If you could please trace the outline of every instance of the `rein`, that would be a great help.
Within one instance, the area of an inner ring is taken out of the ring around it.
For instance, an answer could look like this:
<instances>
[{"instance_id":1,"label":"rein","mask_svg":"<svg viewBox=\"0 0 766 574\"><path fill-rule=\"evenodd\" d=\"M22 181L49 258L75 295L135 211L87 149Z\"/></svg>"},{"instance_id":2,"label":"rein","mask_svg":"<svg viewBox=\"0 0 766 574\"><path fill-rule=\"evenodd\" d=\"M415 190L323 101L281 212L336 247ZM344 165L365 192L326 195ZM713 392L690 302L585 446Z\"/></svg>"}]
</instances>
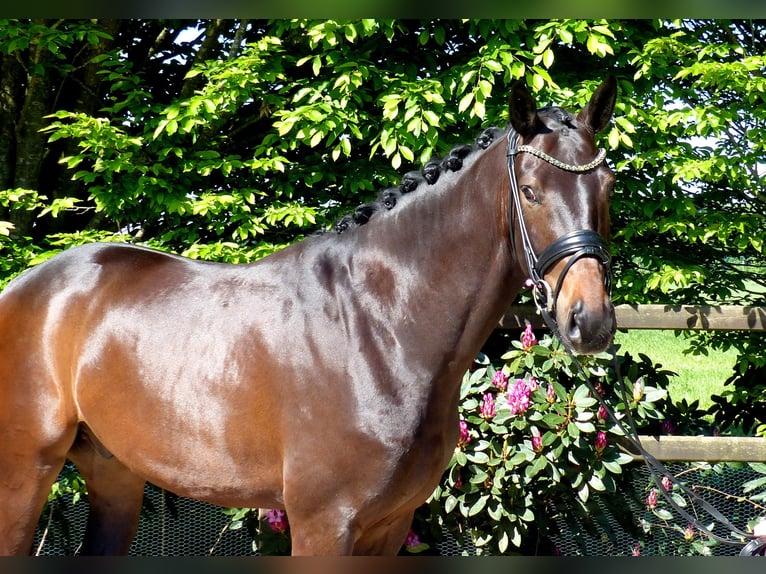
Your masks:
<instances>
[{"instance_id":1,"label":"rein","mask_svg":"<svg viewBox=\"0 0 766 574\"><path fill-rule=\"evenodd\" d=\"M604 148L600 149L595 159L583 165L567 164L529 145L518 145L519 135L511 128L508 134L508 171L510 182L509 231L512 245L515 251L515 238L512 217L514 213L518 219L522 246L532 284L533 301L550 331L560 342L582 375L591 394L596 398L631 446L642 456L659 491L674 510L701 532L723 544L743 546L740 556L766 555L766 539L743 531L735 526L719 511L671 474L656 458L644 449L639 440L636 426L628 407L626 384L619 372L619 366L614 352L614 368L616 377L620 383L622 399L626 407L627 428L611 407L594 387L587 372L574 351L560 332L555 316L555 306L564 278L571 267L578 259L588 256L597 258L605 268L605 288L611 294L611 278L610 255L604 238L593 230L577 230L561 236L552 243L538 256L532 247L520 203L518 183L515 171L515 159L518 154L524 152L532 154L558 168L575 173L582 173L595 168L604 161L606 154ZM678 487L688 499L697 504L719 523L729 529L731 533L747 541L726 538L715 534L697 518L683 508L662 485L660 475L666 476L672 484ZM561 259L572 255L561 273L554 290L544 279L544 275L551 266Z\"/></svg>"}]
</instances>

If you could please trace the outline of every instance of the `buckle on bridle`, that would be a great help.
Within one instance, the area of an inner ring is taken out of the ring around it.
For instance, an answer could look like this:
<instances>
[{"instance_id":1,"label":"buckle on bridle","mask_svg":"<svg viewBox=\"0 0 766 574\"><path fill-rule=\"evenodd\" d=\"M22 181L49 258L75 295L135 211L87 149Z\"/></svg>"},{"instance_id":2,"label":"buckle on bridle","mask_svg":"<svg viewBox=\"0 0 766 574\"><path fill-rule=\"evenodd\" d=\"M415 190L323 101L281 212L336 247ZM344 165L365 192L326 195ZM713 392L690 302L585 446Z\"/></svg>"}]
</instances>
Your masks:
<instances>
[{"instance_id":1,"label":"buckle on bridle","mask_svg":"<svg viewBox=\"0 0 766 574\"><path fill-rule=\"evenodd\" d=\"M555 310L555 299L553 290L549 283L540 277L538 280L530 280L532 290L532 298L538 310L542 312L544 310L552 315Z\"/></svg>"},{"instance_id":2,"label":"buckle on bridle","mask_svg":"<svg viewBox=\"0 0 766 574\"><path fill-rule=\"evenodd\" d=\"M760 537L751 540L743 547L738 556L766 556L766 537Z\"/></svg>"}]
</instances>

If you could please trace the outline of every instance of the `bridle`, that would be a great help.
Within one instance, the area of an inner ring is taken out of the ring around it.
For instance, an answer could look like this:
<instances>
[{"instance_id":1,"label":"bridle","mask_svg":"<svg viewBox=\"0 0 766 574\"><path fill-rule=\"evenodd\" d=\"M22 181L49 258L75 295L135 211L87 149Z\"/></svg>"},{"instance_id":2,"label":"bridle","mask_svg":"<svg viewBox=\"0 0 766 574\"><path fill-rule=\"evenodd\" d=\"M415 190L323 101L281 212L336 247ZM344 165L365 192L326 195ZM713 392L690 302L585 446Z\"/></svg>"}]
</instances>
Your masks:
<instances>
[{"instance_id":1,"label":"bridle","mask_svg":"<svg viewBox=\"0 0 766 574\"><path fill-rule=\"evenodd\" d=\"M515 170L515 159L518 154L524 152L529 153L560 169L576 173L583 173L594 169L604 161L606 154L605 148L600 149L595 159L588 163L580 165L567 164L532 146L518 144L519 134L511 127L508 133L508 146L507 161L510 184L509 229L512 247L516 249L516 242L513 221L514 213L518 221L522 246L530 277L533 283L533 298L536 306L541 312L554 317L556 304L565 276L574 263L584 257L595 257L604 267L604 282L607 293L611 293L611 259L605 239L598 232L587 229L575 230L556 239L537 256L528 233L519 196L518 182ZM554 289L543 277L555 263L567 256L571 256L559 276Z\"/></svg>"},{"instance_id":2,"label":"bridle","mask_svg":"<svg viewBox=\"0 0 766 574\"><path fill-rule=\"evenodd\" d=\"M674 510L701 532L723 544L743 546L740 555L745 556L766 555L766 538L756 536L738 529L719 511L667 471L664 466L641 446L636 427L628 408L625 416L628 422L628 428L594 387L587 372L569 343L561 334L555 316L556 303L564 278L573 264L583 257L595 257L604 268L604 282L607 293L611 293L611 259L605 239L596 231L585 229L572 231L556 239L537 256L533 247L524 220L515 168L515 157L522 152L531 154L560 169L575 173L583 173L598 167L605 160L606 152L602 147L593 161L580 165L567 164L532 146L518 144L519 134L511 127L508 133L507 165L510 183L510 201L508 223L512 249L516 250L513 216L517 217L523 252L532 284L532 297L537 308L551 332L564 347L583 377L592 395L597 398L610 417L622 432L628 443L642 456L659 491ZM706 525L680 505L662 485L660 475L665 476L682 491L686 498L697 504L733 534L747 542L717 535ZM545 273L558 261L570 255L558 279L554 290L544 278ZM620 382L623 402L628 405L626 383L620 375L616 355L613 348L615 375Z\"/></svg>"}]
</instances>

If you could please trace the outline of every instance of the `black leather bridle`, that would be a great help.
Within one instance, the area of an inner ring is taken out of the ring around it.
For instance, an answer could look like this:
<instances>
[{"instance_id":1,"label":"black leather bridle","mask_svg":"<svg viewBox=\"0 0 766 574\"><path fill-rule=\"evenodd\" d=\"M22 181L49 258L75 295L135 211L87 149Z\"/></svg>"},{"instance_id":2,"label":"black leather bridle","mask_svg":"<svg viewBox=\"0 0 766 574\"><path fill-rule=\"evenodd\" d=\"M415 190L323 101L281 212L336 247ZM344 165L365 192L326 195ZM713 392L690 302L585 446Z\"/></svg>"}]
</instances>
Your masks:
<instances>
[{"instance_id":1,"label":"black leather bridle","mask_svg":"<svg viewBox=\"0 0 766 574\"><path fill-rule=\"evenodd\" d=\"M536 156L560 169L577 173L582 173L592 170L603 162L606 154L605 150L601 149L593 161L583 165L567 164L530 145L518 145L519 135L512 127L508 133L508 147L507 160L510 185L509 230L512 246L515 251L516 242L513 221L514 213L518 221L522 246L530 277L533 283L533 298L537 308L555 318L555 307L565 276L574 263L584 257L593 257L600 261L604 269L604 281L607 292L611 293L611 257L605 240L598 232L587 229L575 230L556 239L537 256L532 245L525 222L519 194L518 182L515 170L515 160L518 153L526 152ZM554 289L543 277L556 262L568 256L570 257L559 276Z\"/></svg>"}]
</instances>

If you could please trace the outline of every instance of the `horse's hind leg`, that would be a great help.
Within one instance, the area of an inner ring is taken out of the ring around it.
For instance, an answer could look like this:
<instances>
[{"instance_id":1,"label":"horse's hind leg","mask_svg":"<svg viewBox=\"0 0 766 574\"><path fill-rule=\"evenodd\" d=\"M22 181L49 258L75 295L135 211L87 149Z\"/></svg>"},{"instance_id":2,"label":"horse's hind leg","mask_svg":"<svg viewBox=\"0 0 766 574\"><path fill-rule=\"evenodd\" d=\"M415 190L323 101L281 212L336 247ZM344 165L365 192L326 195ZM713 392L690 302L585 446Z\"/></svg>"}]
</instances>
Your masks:
<instances>
[{"instance_id":1,"label":"horse's hind leg","mask_svg":"<svg viewBox=\"0 0 766 574\"><path fill-rule=\"evenodd\" d=\"M14 442L12 434L3 438L9 442L0 451L0 555L26 555L30 553L35 532L42 510L52 485L65 462L64 455L32 453L32 449L24 451L18 444L25 441L20 436L18 442Z\"/></svg>"},{"instance_id":2,"label":"horse's hind leg","mask_svg":"<svg viewBox=\"0 0 766 574\"><path fill-rule=\"evenodd\" d=\"M80 555L126 555L138 528L144 493L145 480L135 475L118 460L109 453L85 439L81 436L69 456L75 464L85 480L88 491L89 513Z\"/></svg>"}]
</instances>

